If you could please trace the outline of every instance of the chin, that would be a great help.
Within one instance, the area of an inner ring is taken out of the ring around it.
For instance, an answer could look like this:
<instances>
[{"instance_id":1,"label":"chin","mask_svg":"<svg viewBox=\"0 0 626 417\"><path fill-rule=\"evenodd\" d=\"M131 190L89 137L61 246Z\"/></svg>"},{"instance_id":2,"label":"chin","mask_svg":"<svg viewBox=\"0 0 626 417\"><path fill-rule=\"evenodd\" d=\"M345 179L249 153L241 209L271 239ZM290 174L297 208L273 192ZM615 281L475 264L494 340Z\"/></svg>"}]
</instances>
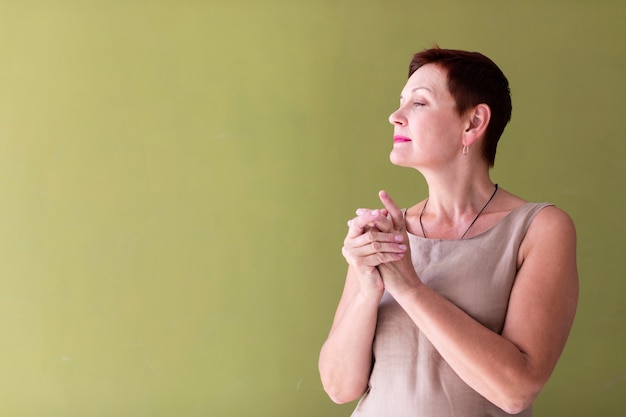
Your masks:
<instances>
[{"instance_id":1,"label":"chin","mask_svg":"<svg viewBox=\"0 0 626 417\"><path fill-rule=\"evenodd\" d=\"M391 163L397 166L407 167L409 161L408 161L400 155L399 155L393 151L392 151L389 156Z\"/></svg>"}]
</instances>

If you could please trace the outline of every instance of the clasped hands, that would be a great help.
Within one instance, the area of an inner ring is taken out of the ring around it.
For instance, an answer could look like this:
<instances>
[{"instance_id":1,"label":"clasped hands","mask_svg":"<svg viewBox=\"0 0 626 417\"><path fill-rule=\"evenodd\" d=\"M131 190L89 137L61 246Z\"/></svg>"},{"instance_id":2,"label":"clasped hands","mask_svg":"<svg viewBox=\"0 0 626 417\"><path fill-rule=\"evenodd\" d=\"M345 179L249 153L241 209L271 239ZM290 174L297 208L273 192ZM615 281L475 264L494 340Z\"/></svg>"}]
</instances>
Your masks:
<instances>
[{"instance_id":1,"label":"clasped hands","mask_svg":"<svg viewBox=\"0 0 626 417\"><path fill-rule=\"evenodd\" d=\"M410 250L404 215L388 194L384 191L379 191L379 197L385 209L357 209L356 217L348 221L349 230L345 239L342 253L349 265L353 267L359 277L361 289L365 291L381 291L386 288L392 295L398 291L402 291L408 287L412 287L420 283L411 261Z\"/></svg>"}]
</instances>

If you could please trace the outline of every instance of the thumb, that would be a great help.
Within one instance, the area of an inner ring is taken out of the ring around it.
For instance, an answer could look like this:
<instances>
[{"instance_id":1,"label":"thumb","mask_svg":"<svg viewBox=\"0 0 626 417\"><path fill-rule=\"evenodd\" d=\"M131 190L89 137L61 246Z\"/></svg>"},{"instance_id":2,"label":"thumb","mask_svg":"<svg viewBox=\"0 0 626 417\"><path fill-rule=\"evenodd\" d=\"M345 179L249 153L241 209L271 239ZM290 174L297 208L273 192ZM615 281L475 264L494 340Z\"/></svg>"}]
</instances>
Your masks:
<instances>
[{"instance_id":1,"label":"thumb","mask_svg":"<svg viewBox=\"0 0 626 417\"><path fill-rule=\"evenodd\" d=\"M405 223L404 216L401 210L395 203L385 190L381 190L379 193L379 197L384 206L387 210L390 215L393 222L395 228L401 230L405 229Z\"/></svg>"}]
</instances>

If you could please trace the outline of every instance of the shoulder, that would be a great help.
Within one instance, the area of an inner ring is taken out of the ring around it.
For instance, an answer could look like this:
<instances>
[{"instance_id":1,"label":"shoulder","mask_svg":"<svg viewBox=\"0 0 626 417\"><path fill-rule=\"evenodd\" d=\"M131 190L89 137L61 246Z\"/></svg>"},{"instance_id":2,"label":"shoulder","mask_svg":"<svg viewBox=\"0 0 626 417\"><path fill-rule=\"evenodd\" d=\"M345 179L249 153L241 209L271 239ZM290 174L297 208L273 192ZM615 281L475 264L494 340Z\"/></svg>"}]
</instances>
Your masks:
<instances>
[{"instance_id":1,"label":"shoulder","mask_svg":"<svg viewBox=\"0 0 626 417\"><path fill-rule=\"evenodd\" d=\"M576 232L574 222L567 212L556 206L552 205L547 205L540 209L531 222L525 237L520 248L521 262L530 256L537 257L554 257L563 256L567 258L575 258L576 236Z\"/></svg>"},{"instance_id":2,"label":"shoulder","mask_svg":"<svg viewBox=\"0 0 626 417\"><path fill-rule=\"evenodd\" d=\"M527 207L527 212L530 212L532 220L527 231L526 239L533 240L535 236L541 236L555 232L564 233L575 233L574 223L568 213L551 203L533 203L504 190L500 209L502 212L509 213L519 208Z\"/></svg>"},{"instance_id":3,"label":"shoulder","mask_svg":"<svg viewBox=\"0 0 626 417\"><path fill-rule=\"evenodd\" d=\"M540 237L544 238L548 235L555 234L575 237L575 225L568 213L554 205L546 205L537 213L529 227L527 238Z\"/></svg>"}]
</instances>

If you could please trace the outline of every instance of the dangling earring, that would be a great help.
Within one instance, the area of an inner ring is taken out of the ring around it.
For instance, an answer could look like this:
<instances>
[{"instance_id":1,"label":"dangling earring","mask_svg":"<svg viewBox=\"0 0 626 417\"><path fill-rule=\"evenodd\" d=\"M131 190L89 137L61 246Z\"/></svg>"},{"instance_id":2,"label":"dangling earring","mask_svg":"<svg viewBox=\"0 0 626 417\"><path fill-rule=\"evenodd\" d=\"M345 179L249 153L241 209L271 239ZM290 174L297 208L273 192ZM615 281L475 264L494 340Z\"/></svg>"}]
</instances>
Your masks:
<instances>
[{"instance_id":1,"label":"dangling earring","mask_svg":"<svg viewBox=\"0 0 626 417\"><path fill-rule=\"evenodd\" d=\"M469 146L465 145L464 144L462 152L464 156L467 156L469 153Z\"/></svg>"}]
</instances>

